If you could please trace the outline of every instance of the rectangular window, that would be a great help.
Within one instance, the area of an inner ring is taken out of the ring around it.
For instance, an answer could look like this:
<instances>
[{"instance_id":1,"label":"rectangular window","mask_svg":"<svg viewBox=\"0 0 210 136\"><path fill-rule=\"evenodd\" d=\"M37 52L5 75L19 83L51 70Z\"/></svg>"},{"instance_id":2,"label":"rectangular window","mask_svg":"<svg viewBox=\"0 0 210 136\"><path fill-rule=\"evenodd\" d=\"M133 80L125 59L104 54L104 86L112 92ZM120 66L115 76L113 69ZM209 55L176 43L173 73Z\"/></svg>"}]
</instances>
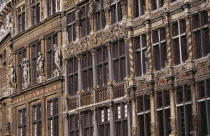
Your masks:
<instances>
[{"instance_id":1,"label":"rectangular window","mask_svg":"<svg viewBox=\"0 0 210 136\"><path fill-rule=\"evenodd\" d=\"M190 135L190 133L192 129L192 110L191 93L190 86L186 85L182 85L184 86L178 86L176 90L176 102L178 121L178 125L177 123L179 135L183 136L186 135Z\"/></svg>"},{"instance_id":2,"label":"rectangular window","mask_svg":"<svg viewBox=\"0 0 210 136\"><path fill-rule=\"evenodd\" d=\"M206 80L205 80L197 83L198 97L198 109L199 123L201 130L201 135L210 135L210 94L209 96L210 88L210 79Z\"/></svg>"},{"instance_id":3,"label":"rectangular window","mask_svg":"<svg viewBox=\"0 0 210 136\"><path fill-rule=\"evenodd\" d=\"M37 42L36 42L32 44L31 45L31 60L32 58L31 62L31 66L32 74L31 79L33 84L37 83L38 74L37 67L37 63L38 53L41 52L41 42L39 41Z\"/></svg>"},{"instance_id":4,"label":"rectangular window","mask_svg":"<svg viewBox=\"0 0 210 136\"><path fill-rule=\"evenodd\" d=\"M108 85L107 84L109 77L109 73L108 58L108 51L106 47L104 46L102 47L97 49L96 55L97 71L97 85L101 87L102 86Z\"/></svg>"},{"instance_id":5,"label":"rectangular window","mask_svg":"<svg viewBox=\"0 0 210 136\"><path fill-rule=\"evenodd\" d=\"M111 0L111 10L110 8L111 14L111 24L114 24L122 20L122 10L120 0Z\"/></svg>"},{"instance_id":6,"label":"rectangular window","mask_svg":"<svg viewBox=\"0 0 210 136\"><path fill-rule=\"evenodd\" d=\"M18 126L18 136L26 136L26 109L25 108L18 111L19 116L19 118L18 123L19 121Z\"/></svg>"},{"instance_id":7,"label":"rectangular window","mask_svg":"<svg viewBox=\"0 0 210 136\"><path fill-rule=\"evenodd\" d=\"M96 0L96 10L95 14L96 18L96 30L98 30L103 29L106 25L105 15L104 6L104 0Z\"/></svg>"},{"instance_id":8,"label":"rectangular window","mask_svg":"<svg viewBox=\"0 0 210 136\"><path fill-rule=\"evenodd\" d=\"M82 55L82 61L81 59L82 65L82 77L83 89L87 91L88 90L90 90L93 85L93 76L92 61L92 54L89 52L85 53Z\"/></svg>"},{"instance_id":9,"label":"rectangular window","mask_svg":"<svg viewBox=\"0 0 210 136\"><path fill-rule=\"evenodd\" d=\"M80 17L81 29L81 33L80 31L81 37L84 37L90 34L90 23L88 15L89 5L84 5L86 6L81 7Z\"/></svg>"},{"instance_id":10,"label":"rectangular window","mask_svg":"<svg viewBox=\"0 0 210 136\"><path fill-rule=\"evenodd\" d=\"M56 1L54 0L47 0L47 12L48 16L49 16L53 15L56 11Z\"/></svg>"},{"instance_id":11,"label":"rectangular window","mask_svg":"<svg viewBox=\"0 0 210 136\"><path fill-rule=\"evenodd\" d=\"M116 82L120 82L124 81L124 79L126 75L126 61L125 63L126 58L125 51L126 51L124 41L118 41L114 43L113 43L112 47L112 51L113 65L114 75L114 79Z\"/></svg>"},{"instance_id":12,"label":"rectangular window","mask_svg":"<svg viewBox=\"0 0 210 136\"><path fill-rule=\"evenodd\" d=\"M110 136L110 109L103 107L105 108L101 108L98 110L97 111L98 115L97 113L98 117L98 123L99 135L102 136Z\"/></svg>"},{"instance_id":13,"label":"rectangular window","mask_svg":"<svg viewBox=\"0 0 210 136\"><path fill-rule=\"evenodd\" d=\"M165 68L165 66L167 62L166 41L166 35L165 28L161 28L161 29L156 30L152 32L152 38L153 44L152 42L153 48L153 52L154 68L157 70L161 70L159 69Z\"/></svg>"},{"instance_id":14,"label":"rectangular window","mask_svg":"<svg viewBox=\"0 0 210 136\"><path fill-rule=\"evenodd\" d=\"M47 112L48 117L47 115L48 123L48 132L49 136L58 136L58 123L59 125L58 120L58 100L56 97L55 99L49 100L47 103L47 108L48 114Z\"/></svg>"},{"instance_id":15,"label":"rectangular window","mask_svg":"<svg viewBox=\"0 0 210 136\"><path fill-rule=\"evenodd\" d=\"M199 12L199 13L192 16L192 26L193 38L195 50L195 55L196 59L203 57L205 57L210 51L209 45L210 47L209 40L209 36L208 19L208 12L206 11L201 11L203 12Z\"/></svg>"},{"instance_id":16,"label":"rectangular window","mask_svg":"<svg viewBox=\"0 0 210 136\"><path fill-rule=\"evenodd\" d=\"M41 136L42 134L42 130L41 115L41 104L40 103L32 106L33 116L33 120L32 118L33 122L32 121L33 128L33 136Z\"/></svg>"},{"instance_id":17,"label":"rectangular window","mask_svg":"<svg viewBox=\"0 0 210 136\"><path fill-rule=\"evenodd\" d=\"M93 113L90 111L85 111L87 112L83 112L82 115L82 122L83 132L84 134L82 135L87 136L93 136Z\"/></svg>"},{"instance_id":18,"label":"rectangular window","mask_svg":"<svg viewBox=\"0 0 210 136\"><path fill-rule=\"evenodd\" d=\"M32 18L32 25L35 25L39 23L40 21L40 5L39 1L37 2L34 0L32 0L32 14L31 12Z\"/></svg>"},{"instance_id":19,"label":"rectangular window","mask_svg":"<svg viewBox=\"0 0 210 136\"><path fill-rule=\"evenodd\" d=\"M134 17L139 17L145 14L146 9L145 0L135 0L134 3L134 8L135 6L134 11Z\"/></svg>"},{"instance_id":20,"label":"rectangular window","mask_svg":"<svg viewBox=\"0 0 210 136\"><path fill-rule=\"evenodd\" d=\"M23 69L21 65L22 63L23 58L26 58L26 51L23 47L23 49L19 50L17 54L18 62L18 86L19 84L18 88L21 89L22 89L22 84L24 83L23 78Z\"/></svg>"},{"instance_id":21,"label":"rectangular window","mask_svg":"<svg viewBox=\"0 0 210 136\"><path fill-rule=\"evenodd\" d=\"M70 136L79 136L79 116L76 114L72 115L71 115L68 117L69 131Z\"/></svg>"},{"instance_id":22,"label":"rectangular window","mask_svg":"<svg viewBox=\"0 0 210 136\"><path fill-rule=\"evenodd\" d=\"M167 136L171 133L170 120L170 97L169 92L164 90L164 91L157 92L156 95L156 104L157 102L156 108L158 128L157 131L158 129L158 134L162 136Z\"/></svg>"},{"instance_id":23,"label":"rectangular window","mask_svg":"<svg viewBox=\"0 0 210 136\"><path fill-rule=\"evenodd\" d=\"M146 35L144 34L141 35L135 38L135 46L134 44L135 48L135 56L136 68L136 72L137 76L143 76L146 72L146 66L147 60L146 58L147 54L145 53L147 53L146 49L147 51L146 44L147 46Z\"/></svg>"},{"instance_id":24,"label":"rectangular window","mask_svg":"<svg viewBox=\"0 0 210 136\"><path fill-rule=\"evenodd\" d=\"M150 132L150 96L146 95L142 95L144 96L139 96L137 99L137 108L138 124L139 124L138 127L140 136L147 136L151 135Z\"/></svg>"},{"instance_id":25,"label":"rectangular window","mask_svg":"<svg viewBox=\"0 0 210 136\"><path fill-rule=\"evenodd\" d=\"M165 0L153 0L151 1L152 3L151 2L152 10L155 10L159 8L163 7L164 1Z\"/></svg>"},{"instance_id":26,"label":"rectangular window","mask_svg":"<svg viewBox=\"0 0 210 136\"><path fill-rule=\"evenodd\" d=\"M187 45L186 32L185 34L186 30L186 25L185 20L180 20L172 24L172 36L173 52L173 56L174 64L177 65L181 63L185 63L185 60L186 62L188 56L187 53Z\"/></svg>"},{"instance_id":27,"label":"rectangular window","mask_svg":"<svg viewBox=\"0 0 210 136\"><path fill-rule=\"evenodd\" d=\"M24 31L25 29L25 12L23 12L17 15L19 16L17 17L18 19L18 32L20 33Z\"/></svg>"},{"instance_id":28,"label":"rectangular window","mask_svg":"<svg viewBox=\"0 0 210 136\"><path fill-rule=\"evenodd\" d=\"M127 111L128 113L127 105L123 103L119 103L121 104L115 105L115 112L114 110L115 118L115 127L116 131L115 129L116 134L118 134L120 136L126 136L128 135L128 131L127 116Z\"/></svg>"},{"instance_id":29,"label":"rectangular window","mask_svg":"<svg viewBox=\"0 0 210 136\"><path fill-rule=\"evenodd\" d=\"M69 85L68 83L69 89L69 94L73 95L77 93L78 89L78 62L77 58L73 58L69 60L68 63L68 74L69 74L68 78L70 79L68 79Z\"/></svg>"},{"instance_id":30,"label":"rectangular window","mask_svg":"<svg viewBox=\"0 0 210 136\"><path fill-rule=\"evenodd\" d=\"M76 40L76 33L75 18L75 11L72 12L67 15L67 22L68 26L67 24L68 38L68 42L72 42Z\"/></svg>"},{"instance_id":31,"label":"rectangular window","mask_svg":"<svg viewBox=\"0 0 210 136\"><path fill-rule=\"evenodd\" d=\"M53 34L47 37L46 38L47 47L46 48L47 52L46 50L47 54L47 59L46 57L47 61L46 60L47 64L47 76L48 78L52 78L53 77L53 73L55 69L55 65L54 60L55 59L54 56L54 44L58 45L57 44L57 40L58 36L57 38L57 33L55 34Z\"/></svg>"}]
</instances>

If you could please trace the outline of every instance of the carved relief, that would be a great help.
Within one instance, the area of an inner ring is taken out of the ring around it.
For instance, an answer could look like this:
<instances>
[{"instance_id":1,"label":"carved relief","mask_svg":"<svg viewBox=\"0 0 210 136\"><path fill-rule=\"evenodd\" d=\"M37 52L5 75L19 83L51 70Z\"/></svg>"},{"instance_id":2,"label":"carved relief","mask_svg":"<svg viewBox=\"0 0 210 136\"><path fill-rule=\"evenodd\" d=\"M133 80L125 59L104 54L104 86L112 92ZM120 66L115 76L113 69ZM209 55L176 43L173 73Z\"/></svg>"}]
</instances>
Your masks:
<instances>
[{"instance_id":1,"label":"carved relief","mask_svg":"<svg viewBox=\"0 0 210 136\"><path fill-rule=\"evenodd\" d=\"M127 33L125 29L125 26L123 25L116 24L109 28L111 29L104 31L102 31L96 34L90 35L89 36L84 38L77 42L71 43L68 45L62 48L63 56L65 58L63 59L68 58L77 54L80 53L80 52L94 47L111 41L120 37L122 37L126 36Z\"/></svg>"},{"instance_id":2,"label":"carved relief","mask_svg":"<svg viewBox=\"0 0 210 136\"><path fill-rule=\"evenodd\" d=\"M175 78L175 81L178 82L185 80L186 80L186 76L187 78L185 71L188 69L184 66L181 66L174 69Z\"/></svg>"},{"instance_id":3,"label":"carved relief","mask_svg":"<svg viewBox=\"0 0 210 136\"><path fill-rule=\"evenodd\" d=\"M203 75L208 74L210 73L210 71L208 67L206 65L207 61L202 61L204 62L199 62L196 66L197 71L195 75L196 79L197 78Z\"/></svg>"},{"instance_id":4,"label":"carved relief","mask_svg":"<svg viewBox=\"0 0 210 136\"><path fill-rule=\"evenodd\" d=\"M161 72L157 74L157 76L156 74L154 79L155 81L155 87L157 87L162 86L167 84L166 78L165 80L166 74L163 72Z\"/></svg>"}]
</instances>

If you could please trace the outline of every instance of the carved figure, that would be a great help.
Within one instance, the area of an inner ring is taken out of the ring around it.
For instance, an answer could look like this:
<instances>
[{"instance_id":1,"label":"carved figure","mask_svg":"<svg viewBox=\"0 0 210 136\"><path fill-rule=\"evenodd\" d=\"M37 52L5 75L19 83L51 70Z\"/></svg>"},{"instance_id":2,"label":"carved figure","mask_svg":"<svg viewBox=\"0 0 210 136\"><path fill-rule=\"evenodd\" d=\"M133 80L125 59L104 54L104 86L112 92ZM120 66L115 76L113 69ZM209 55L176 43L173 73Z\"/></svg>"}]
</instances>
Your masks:
<instances>
[{"instance_id":1,"label":"carved figure","mask_svg":"<svg viewBox=\"0 0 210 136\"><path fill-rule=\"evenodd\" d=\"M29 62L26 58L23 58L21 65L22 68L23 66L23 75L24 81L25 83L29 83L30 82L30 78L29 73L30 75L29 71L30 73Z\"/></svg>"},{"instance_id":2,"label":"carved figure","mask_svg":"<svg viewBox=\"0 0 210 136\"><path fill-rule=\"evenodd\" d=\"M54 45L54 49L55 57L55 61L54 62L56 66L56 69L60 70L61 68L60 69L61 65L61 50L55 43Z\"/></svg>"},{"instance_id":3,"label":"carved figure","mask_svg":"<svg viewBox=\"0 0 210 136\"><path fill-rule=\"evenodd\" d=\"M94 2L92 0L91 3L89 5L88 16L91 17L93 15L94 11Z\"/></svg>"},{"instance_id":4,"label":"carved figure","mask_svg":"<svg viewBox=\"0 0 210 136\"><path fill-rule=\"evenodd\" d=\"M9 78L10 82L9 80L10 86L11 88L16 87L15 83L16 85L16 74L15 69L13 65L10 66Z\"/></svg>"},{"instance_id":5,"label":"carved figure","mask_svg":"<svg viewBox=\"0 0 210 136\"><path fill-rule=\"evenodd\" d=\"M38 74L39 76L43 76L44 74L44 57L42 53L40 52L38 52L37 64L37 68Z\"/></svg>"},{"instance_id":6,"label":"carved figure","mask_svg":"<svg viewBox=\"0 0 210 136\"><path fill-rule=\"evenodd\" d=\"M12 28L12 26L11 15L9 13L6 17L6 28L7 30L11 28Z\"/></svg>"}]
</instances>

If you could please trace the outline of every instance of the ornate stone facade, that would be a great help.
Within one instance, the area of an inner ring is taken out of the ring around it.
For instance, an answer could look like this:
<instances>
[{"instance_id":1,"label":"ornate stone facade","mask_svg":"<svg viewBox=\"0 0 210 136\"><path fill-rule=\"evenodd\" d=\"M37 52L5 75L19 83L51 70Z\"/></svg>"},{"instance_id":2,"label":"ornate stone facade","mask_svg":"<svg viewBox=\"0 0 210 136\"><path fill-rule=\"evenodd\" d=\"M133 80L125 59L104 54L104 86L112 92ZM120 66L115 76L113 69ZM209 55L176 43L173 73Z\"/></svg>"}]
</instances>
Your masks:
<instances>
[{"instance_id":1,"label":"ornate stone facade","mask_svg":"<svg viewBox=\"0 0 210 136\"><path fill-rule=\"evenodd\" d=\"M59 136L72 136L76 135L83 136L89 135L96 136L178 136L187 135L199 136L210 135L210 51L209 47L210 39L209 23L210 7L209 0L161 0L157 1L149 0L86 0L82 1L76 0L37 0L27 1L17 0L13 1L5 0L0 7L0 135L27 136L44 136L48 135Z\"/></svg>"}]
</instances>

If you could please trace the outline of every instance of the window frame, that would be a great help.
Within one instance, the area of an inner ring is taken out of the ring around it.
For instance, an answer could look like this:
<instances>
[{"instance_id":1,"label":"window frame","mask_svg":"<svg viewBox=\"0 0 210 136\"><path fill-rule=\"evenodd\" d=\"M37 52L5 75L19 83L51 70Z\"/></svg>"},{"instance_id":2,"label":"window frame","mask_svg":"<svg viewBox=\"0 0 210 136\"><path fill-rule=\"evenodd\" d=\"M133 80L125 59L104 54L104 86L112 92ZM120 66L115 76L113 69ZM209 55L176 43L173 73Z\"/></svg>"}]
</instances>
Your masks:
<instances>
[{"instance_id":1,"label":"window frame","mask_svg":"<svg viewBox=\"0 0 210 136\"><path fill-rule=\"evenodd\" d=\"M105 14L104 5L104 0L96 0L96 4L97 2L100 4L96 5L96 9L95 13L96 23L95 21L96 25L96 29L97 31L102 29L105 28L106 24Z\"/></svg>"},{"instance_id":2,"label":"window frame","mask_svg":"<svg viewBox=\"0 0 210 136\"><path fill-rule=\"evenodd\" d=\"M138 127L139 131L138 131L140 136L146 136L150 135L150 123L151 117L150 112L150 96L146 95L141 95L143 96L138 96L137 99L137 111L138 123L139 123ZM143 117L143 122L140 121L140 117ZM143 127L139 124L143 123ZM141 103L140 98L142 98L142 103ZM149 122L148 120L147 116L148 117L149 115ZM148 104L147 102L149 102L149 106ZM140 107L142 108L141 110ZM140 131L143 130L142 132ZM149 97L149 101L148 99ZM147 107L148 105L149 107ZM140 105L141 104L141 106Z\"/></svg>"},{"instance_id":3,"label":"window frame","mask_svg":"<svg viewBox=\"0 0 210 136\"><path fill-rule=\"evenodd\" d=\"M185 54L185 57L187 58L184 58L183 49L184 51L183 47L184 48L183 46L184 46L186 47L185 48L186 53L187 53L187 38L186 35L187 37L186 32L186 21L183 19L181 19L175 22L173 22L172 27L172 36L173 48L174 48L173 51L174 55L173 56L174 64L177 65L185 63L186 59L187 60L188 56L189 55ZM179 52L179 62L175 62L177 61L175 55L176 54L175 50L176 46L175 48L174 45L175 47L174 40L177 40L178 38L179 44L179 48L178 46ZM178 32L177 34L173 34L173 32L175 32L173 25L177 23L178 25ZM184 21L185 26L184 26L185 28L185 32L181 32L181 23L184 23L181 21ZM182 41L182 39L184 36L186 41L185 45L184 45L183 44Z\"/></svg>"},{"instance_id":4,"label":"window frame","mask_svg":"<svg viewBox=\"0 0 210 136\"><path fill-rule=\"evenodd\" d=\"M171 133L170 118L170 92L166 90L163 90L159 91L155 93L156 103L157 103L156 106L157 122L157 128L159 135L167 136ZM168 96L169 100L167 100L166 96ZM160 126L162 125L158 123L162 123L163 126ZM158 97L160 97L161 100L160 101ZM157 104L161 102L161 105ZM167 116L168 114L168 118ZM170 129L169 127L170 125ZM159 95L160 94L162 95ZM159 127L161 128L158 128Z\"/></svg>"},{"instance_id":5,"label":"window frame","mask_svg":"<svg viewBox=\"0 0 210 136\"><path fill-rule=\"evenodd\" d=\"M101 46L101 47L96 49L96 68L97 78L96 76L97 80L97 86L102 87L102 86L106 86L109 79L109 66L108 62L109 64L108 53L108 48L105 46ZM101 72L98 71L102 70L101 71Z\"/></svg>"},{"instance_id":6,"label":"window frame","mask_svg":"<svg viewBox=\"0 0 210 136\"><path fill-rule=\"evenodd\" d=\"M86 52L82 54L81 64L82 68L81 70L82 74L82 86L83 90L88 91L90 91L92 89L93 85L93 67L92 58L92 54L90 52ZM86 56L85 58L83 57Z\"/></svg>"},{"instance_id":7,"label":"window frame","mask_svg":"<svg viewBox=\"0 0 210 136\"><path fill-rule=\"evenodd\" d=\"M147 54L144 53L147 53L147 47L146 34L142 34L140 35L135 37L134 41L135 43L135 51L134 49L135 55L135 60L136 66L135 64L136 68L135 66L136 70L136 74L138 78L140 76L144 76L145 72L146 74L146 69L147 65L146 67L147 61ZM145 36L145 40L144 38L145 41L143 43L143 36ZM139 38L140 43L137 43L138 41ZM139 60L140 58L140 63L139 64ZM140 53L140 57L139 56Z\"/></svg>"},{"instance_id":8,"label":"window frame","mask_svg":"<svg viewBox=\"0 0 210 136\"><path fill-rule=\"evenodd\" d=\"M67 25L68 37L68 41L69 43L75 41L76 39L76 28L75 15L75 11L73 11L67 14Z\"/></svg>"},{"instance_id":9,"label":"window frame","mask_svg":"<svg viewBox=\"0 0 210 136\"><path fill-rule=\"evenodd\" d=\"M126 60L127 59L126 52L126 46L124 40L120 39L122 40L115 41L112 45L111 51L112 53L112 58L113 68L113 72L114 80L118 83L119 83L123 82L125 77L126 77L126 71L127 67ZM122 66L123 64L124 66L124 67ZM121 47L123 46L124 48ZM118 70L118 74L117 72ZM116 46L118 47L115 47ZM123 69L124 68L126 69Z\"/></svg>"},{"instance_id":10,"label":"window frame","mask_svg":"<svg viewBox=\"0 0 210 136\"><path fill-rule=\"evenodd\" d=\"M33 136L38 136L42 135L42 110L41 103L36 103L38 104L34 104L32 107L33 115L32 121L33 129ZM36 124L36 128L35 126Z\"/></svg>"},{"instance_id":11,"label":"window frame","mask_svg":"<svg viewBox=\"0 0 210 136\"><path fill-rule=\"evenodd\" d=\"M127 136L128 134L128 114L129 110L128 109L128 105L124 103L117 103L119 104L115 104L114 107L114 119L116 134L119 134L121 136ZM119 108L120 106L120 110ZM127 112L125 111L127 110ZM126 108L127 106L127 109ZM121 128L118 128L119 127Z\"/></svg>"},{"instance_id":12,"label":"window frame","mask_svg":"<svg viewBox=\"0 0 210 136\"><path fill-rule=\"evenodd\" d=\"M79 63L78 59L74 57L74 58L69 59L68 62L68 81L69 85L68 83L69 93L71 95L75 95L77 93L78 89L78 74L79 76L78 71L79 71L78 68L78 63ZM70 80L72 77L72 82L73 82L71 85ZM69 63L72 62L72 65ZM70 89L73 88L72 90Z\"/></svg>"},{"instance_id":13,"label":"window frame","mask_svg":"<svg viewBox=\"0 0 210 136\"><path fill-rule=\"evenodd\" d=\"M19 116L17 117L19 117L18 122L18 135L21 136L26 136L26 129L27 125L26 120L26 108L21 108L23 109L19 109L18 112Z\"/></svg>"},{"instance_id":14,"label":"window frame","mask_svg":"<svg viewBox=\"0 0 210 136\"><path fill-rule=\"evenodd\" d=\"M121 21L123 16L122 13L122 6L120 2L120 0L112 0L111 2L110 9L111 14L110 12L111 16L110 14L111 20L111 24L113 24L117 23Z\"/></svg>"},{"instance_id":15,"label":"window frame","mask_svg":"<svg viewBox=\"0 0 210 136\"><path fill-rule=\"evenodd\" d=\"M207 41L204 42L204 32L207 31L208 36L207 40L209 40L209 32L208 21L206 22L201 22L204 21L205 17L203 17L203 13L205 14L206 12L207 16L208 19L208 12L206 11L201 11L197 13L192 15L192 30L194 47L195 47L194 53L195 55L195 59L198 59L206 56L210 51L209 47L208 49L209 42ZM198 18L194 18L194 17L198 15ZM197 32L199 35L198 37L196 34ZM201 39L197 40L199 39L195 39L199 37ZM198 44L200 45L195 45ZM195 52L198 51L200 52ZM198 23L200 24L197 24ZM197 25L199 26L196 26ZM204 45L205 44L207 45ZM207 52L204 52L205 51Z\"/></svg>"},{"instance_id":16,"label":"window frame","mask_svg":"<svg viewBox=\"0 0 210 136\"><path fill-rule=\"evenodd\" d=\"M156 29L152 31L152 39L153 55L153 64L154 68L156 71L164 69L166 65L167 59L167 49L166 40L167 42L166 37L166 31L165 27L161 27L161 28ZM155 37L155 34L153 34L157 31L158 33L158 37L159 38ZM161 30L165 30L162 32L164 32L164 36L162 38ZM159 52L155 52L155 50L154 48L158 47L158 51ZM154 55L157 53L158 53L159 57L158 60L157 60L157 56ZM165 53L165 55L163 55L164 53L162 52L164 49ZM164 61L166 62L163 62L164 58L164 56L166 60ZM158 64L155 63L157 63L156 61L158 61Z\"/></svg>"},{"instance_id":17,"label":"window frame","mask_svg":"<svg viewBox=\"0 0 210 136\"><path fill-rule=\"evenodd\" d=\"M134 10L134 17L136 18L141 16L145 14L146 10L146 7L145 0L136 0L134 1L135 5L134 3L135 7L134 5L135 8L133 8Z\"/></svg>"},{"instance_id":18,"label":"window frame","mask_svg":"<svg viewBox=\"0 0 210 136\"><path fill-rule=\"evenodd\" d=\"M88 15L89 5L90 4L87 4L81 7L80 20L80 33L81 37L84 37L90 34L90 28L91 30L90 25L90 20ZM83 10L82 12L83 9L84 7L84 16L82 16Z\"/></svg>"},{"instance_id":19,"label":"window frame","mask_svg":"<svg viewBox=\"0 0 210 136\"><path fill-rule=\"evenodd\" d=\"M32 23L32 25L36 25L40 23L40 1L38 0L32 0L31 7L31 11L32 19L31 17Z\"/></svg>"},{"instance_id":20,"label":"window frame","mask_svg":"<svg viewBox=\"0 0 210 136\"><path fill-rule=\"evenodd\" d=\"M58 136L59 134L59 128L58 124L59 120L59 105L58 107L59 103L58 98L54 98L47 101L47 113L48 111L47 115L48 131L48 135L51 136ZM52 102L52 105L51 104ZM52 110L51 108L52 107Z\"/></svg>"}]
</instances>

